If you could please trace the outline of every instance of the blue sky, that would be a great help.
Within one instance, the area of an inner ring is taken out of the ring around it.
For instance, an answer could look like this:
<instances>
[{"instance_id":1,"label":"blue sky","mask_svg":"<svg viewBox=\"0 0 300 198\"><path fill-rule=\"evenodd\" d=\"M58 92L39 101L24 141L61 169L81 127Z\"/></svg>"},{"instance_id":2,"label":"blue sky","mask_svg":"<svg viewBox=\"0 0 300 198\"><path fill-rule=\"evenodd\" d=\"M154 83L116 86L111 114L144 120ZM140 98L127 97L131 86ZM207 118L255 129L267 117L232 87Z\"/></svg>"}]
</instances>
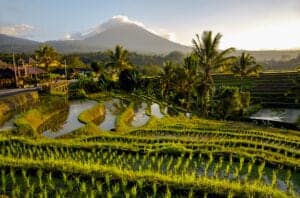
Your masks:
<instances>
[{"instance_id":1,"label":"blue sky","mask_svg":"<svg viewBox=\"0 0 300 198\"><path fill-rule=\"evenodd\" d=\"M63 39L67 33L85 32L109 20L114 16L119 15L127 16L130 20L137 21L144 24L144 26L160 34L165 34L172 35L172 39L189 46L196 33L200 33L204 30L212 30L215 32L221 32L223 36L221 47L227 47L232 46L245 49L270 49L293 48L300 48L300 0L184 0L71 0L0 0L0 32L41 41L59 39Z\"/></svg>"}]
</instances>

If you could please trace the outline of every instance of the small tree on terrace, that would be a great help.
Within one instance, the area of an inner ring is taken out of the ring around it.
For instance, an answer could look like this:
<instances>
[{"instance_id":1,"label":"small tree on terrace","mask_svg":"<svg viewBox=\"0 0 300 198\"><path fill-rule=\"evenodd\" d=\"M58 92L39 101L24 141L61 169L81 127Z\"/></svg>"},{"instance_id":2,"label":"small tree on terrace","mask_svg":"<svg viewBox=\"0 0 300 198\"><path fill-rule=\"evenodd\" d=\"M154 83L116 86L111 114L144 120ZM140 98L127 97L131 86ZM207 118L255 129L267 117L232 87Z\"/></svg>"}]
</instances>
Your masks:
<instances>
[{"instance_id":1,"label":"small tree on terrace","mask_svg":"<svg viewBox=\"0 0 300 198\"><path fill-rule=\"evenodd\" d=\"M256 62L255 58L251 55L247 53L243 52L241 56L237 58L233 65L232 64L231 71L233 72L234 76L239 77L241 82L240 83L240 89L242 90L243 79L246 77L251 76L258 76L260 71L262 70L262 66L258 64L256 64Z\"/></svg>"},{"instance_id":2,"label":"small tree on terrace","mask_svg":"<svg viewBox=\"0 0 300 198\"><path fill-rule=\"evenodd\" d=\"M108 53L108 57L109 55L110 60L107 64L106 62L106 67L111 67L116 74L118 75L120 72L121 71L125 69L132 69L132 67L128 62L128 51L123 49L123 47L119 45L117 45L114 51L109 50Z\"/></svg>"}]
</instances>

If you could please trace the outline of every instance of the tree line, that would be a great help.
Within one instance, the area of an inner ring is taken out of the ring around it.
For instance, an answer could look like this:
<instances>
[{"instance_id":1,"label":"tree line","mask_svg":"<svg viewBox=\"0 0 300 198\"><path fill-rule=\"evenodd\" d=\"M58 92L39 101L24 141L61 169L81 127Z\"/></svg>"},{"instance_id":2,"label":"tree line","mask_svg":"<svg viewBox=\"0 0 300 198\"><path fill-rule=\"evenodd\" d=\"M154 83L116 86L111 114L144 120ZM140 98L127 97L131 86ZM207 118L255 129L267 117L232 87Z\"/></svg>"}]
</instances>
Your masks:
<instances>
[{"instance_id":1,"label":"tree line","mask_svg":"<svg viewBox=\"0 0 300 198\"><path fill-rule=\"evenodd\" d=\"M235 48L230 48L220 51L219 46L222 35L219 33L215 35L210 31L205 31L201 36L197 35L193 41L193 51L185 57L182 63L167 61L164 62L162 69L156 76L152 77L141 75L140 71L129 60L129 52L121 46L117 45L114 51L108 51L108 60L100 66L96 63L91 65L98 74L98 80L96 81L85 77L81 79L79 88L87 92L119 90L130 92L136 92L140 95L146 94L167 102L173 105L184 108L189 112L194 111L196 113L206 117L212 115L220 115L221 118L236 117L243 116L245 109L249 108L250 97L250 93L243 91L243 79L248 76L258 75L263 66L256 64L255 58L249 54L243 53L237 57L231 55ZM212 75L213 72L232 72L236 78L240 79L241 83L241 87L228 87L216 88Z\"/></svg>"}]
</instances>

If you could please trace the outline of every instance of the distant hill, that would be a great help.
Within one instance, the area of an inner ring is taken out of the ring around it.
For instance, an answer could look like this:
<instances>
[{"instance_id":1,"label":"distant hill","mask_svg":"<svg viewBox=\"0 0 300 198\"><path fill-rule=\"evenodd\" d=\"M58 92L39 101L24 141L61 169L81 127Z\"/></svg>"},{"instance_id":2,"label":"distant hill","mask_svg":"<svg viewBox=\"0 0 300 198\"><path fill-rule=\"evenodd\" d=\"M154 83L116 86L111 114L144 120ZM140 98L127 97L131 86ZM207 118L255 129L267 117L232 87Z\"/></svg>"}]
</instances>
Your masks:
<instances>
[{"instance_id":1,"label":"distant hill","mask_svg":"<svg viewBox=\"0 0 300 198\"><path fill-rule=\"evenodd\" d=\"M134 24L127 24L125 23L108 29L100 33L93 36L87 38L82 41L89 46L101 46L108 49L114 48L118 44L120 44L131 51L135 51L141 53L149 53L162 54L166 54L172 51L179 51L185 53L189 52L191 50L189 47L176 43L172 42L167 39L163 38L152 33L141 27Z\"/></svg>"},{"instance_id":2,"label":"distant hill","mask_svg":"<svg viewBox=\"0 0 300 198\"><path fill-rule=\"evenodd\" d=\"M46 41L46 43L56 48L59 52L64 53L77 53L90 52L101 51L114 48L118 44L122 45L127 49L134 52L142 53L161 54L165 54L169 53L173 51L179 51L185 53L190 52L192 48L171 41L155 34L150 32L144 28L140 26L134 24L126 23L120 23L103 31L99 33L91 34L87 37L83 39L79 40L66 40ZM11 52L13 42L14 48L16 52L21 52L30 53L34 51L41 43L34 41L3 35L1 35L0 40L0 52Z\"/></svg>"},{"instance_id":3,"label":"distant hill","mask_svg":"<svg viewBox=\"0 0 300 198\"><path fill-rule=\"evenodd\" d=\"M278 61L287 61L291 59L296 58L299 54L300 56L300 50L263 50L257 51L241 50L237 50L232 54L236 56L241 54L243 52L247 52L254 56L255 57L257 61L271 61L269 60Z\"/></svg>"},{"instance_id":4,"label":"distant hill","mask_svg":"<svg viewBox=\"0 0 300 198\"><path fill-rule=\"evenodd\" d=\"M76 39L74 40L57 40L44 42L54 47L61 53L67 54L72 53L87 53L91 52L104 51L108 49L113 49L118 43L130 51L142 54L147 54L166 55L174 51L180 52L184 54L192 51L191 47L179 44L171 41L158 35L152 31L147 29L142 25L141 25L120 20L113 18L103 23L86 34L80 34L69 39ZM13 46L15 53L33 53L38 47L38 46L43 43L26 39L18 38L2 34L0 34L0 52L11 53ZM247 51L255 57L258 62L288 61L296 58L300 54L300 50L266 50L262 51ZM232 54L236 56L241 54L243 50L238 50ZM182 57L178 58L182 60Z\"/></svg>"},{"instance_id":5,"label":"distant hill","mask_svg":"<svg viewBox=\"0 0 300 198\"><path fill-rule=\"evenodd\" d=\"M23 53L21 52L27 53L31 53L41 44L38 42L26 39L9 36L4 34L0 34L0 52L11 53L13 48L16 53Z\"/></svg>"}]
</instances>

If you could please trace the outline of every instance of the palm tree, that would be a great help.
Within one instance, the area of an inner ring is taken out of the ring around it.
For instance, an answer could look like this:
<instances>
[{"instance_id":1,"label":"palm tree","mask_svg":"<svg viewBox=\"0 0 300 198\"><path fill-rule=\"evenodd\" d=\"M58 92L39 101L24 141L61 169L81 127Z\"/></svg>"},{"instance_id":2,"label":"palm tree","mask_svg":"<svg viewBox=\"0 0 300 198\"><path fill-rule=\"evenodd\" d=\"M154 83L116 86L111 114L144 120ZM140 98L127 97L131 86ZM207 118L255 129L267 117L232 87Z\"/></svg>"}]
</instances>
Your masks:
<instances>
[{"instance_id":1,"label":"palm tree","mask_svg":"<svg viewBox=\"0 0 300 198\"><path fill-rule=\"evenodd\" d=\"M161 96L167 98L168 95L171 89L171 82L174 76L174 72L175 68L174 64L170 61L166 61L164 64L163 70L160 80L161 78Z\"/></svg>"},{"instance_id":2,"label":"palm tree","mask_svg":"<svg viewBox=\"0 0 300 198\"><path fill-rule=\"evenodd\" d=\"M45 44L46 45L41 45L38 50L35 51L35 57L36 61L40 64L44 64L47 71L48 71L49 64L50 65L55 62L59 60L59 55L57 51L52 47Z\"/></svg>"},{"instance_id":3,"label":"palm tree","mask_svg":"<svg viewBox=\"0 0 300 198\"><path fill-rule=\"evenodd\" d=\"M210 98L213 93L213 83L214 85L213 79L211 75L212 72L220 70L221 71L227 68L234 59L234 56L227 56L234 51L234 48L230 48L223 50L219 50L219 46L222 35L219 32L214 38L211 31L204 31L201 37L196 33L196 39L192 39L194 53L198 56L199 61L198 65L203 71L203 76L201 89L202 95L202 110L204 115L207 116L208 112L208 105Z\"/></svg>"},{"instance_id":4,"label":"palm tree","mask_svg":"<svg viewBox=\"0 0 300 198\"><path fill-rule=\"evenodd\" d=\"M184 69L186 78L185 79L185 83L184 87L186 91L186 98L187 106L187 110L190 111L191 99L192 94L194 89L198 82L199 74L197 67L198 65L198 58L195 54L191 54L191 55L185 58L184 61Z\"/></svg>"},{"instance_id":5,"label":"palm tree","mask_svg":"<svg viewBox=\"0 0 300 198\"><path fill-rule=\"evenodd\" d=\"M115 51L111 51L111 50L108 51L108 55L110 59L110 60L107 64L106 62L106 67L111 67L116 74L119 74L119 72L125 69L132 69L132 67L128 62L128 51L123 49L123 47L119 45L118 44L115 48Z\"/></svg>"},{"instance_id":6,"label":"palm tree","mask_svg":"<svg viewBox=\"0 0 300 198\"><path fill-rule=\"evenodd\" d=\"M257 64L255 58L251 55L247 53L243 52L240 57L238 57L234 63L231 68L232 73L233 71L234 76L239 77L241 81L240 88L242 91L242 82L245 77L252 76L258 76L260 71L261 71L262 67L261 65Z\"/></svg>"}]
</instances>

